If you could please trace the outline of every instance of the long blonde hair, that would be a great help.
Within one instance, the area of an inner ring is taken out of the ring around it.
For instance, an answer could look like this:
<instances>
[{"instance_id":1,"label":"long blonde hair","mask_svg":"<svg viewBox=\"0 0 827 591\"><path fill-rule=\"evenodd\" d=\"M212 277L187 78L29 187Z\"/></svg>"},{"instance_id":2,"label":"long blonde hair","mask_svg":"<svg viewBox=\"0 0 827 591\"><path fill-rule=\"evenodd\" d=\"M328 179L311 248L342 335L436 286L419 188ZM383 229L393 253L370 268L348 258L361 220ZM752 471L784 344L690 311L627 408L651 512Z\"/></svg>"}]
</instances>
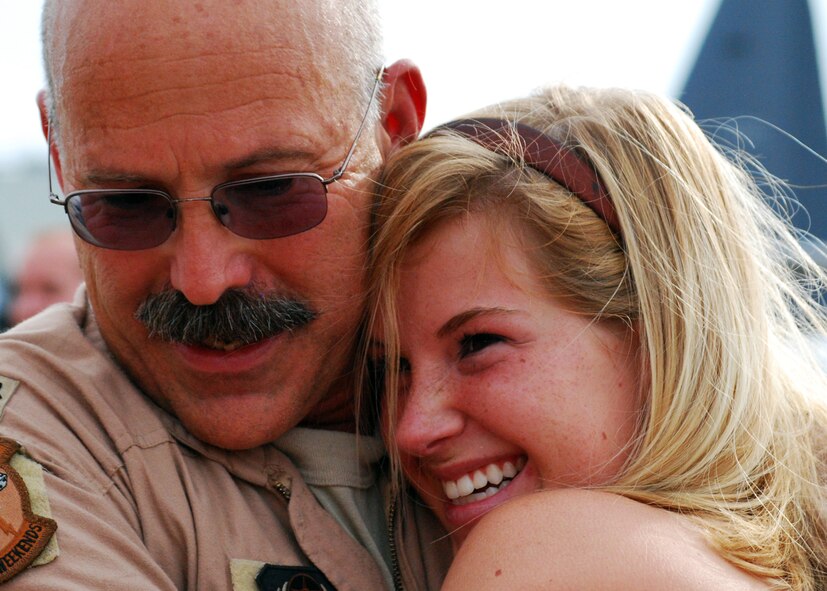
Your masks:
<instances>
[{"instance_id":1,"label":"long blonde hair","mask_svg":"<svg viewBox=\"0 0 827 591\"><path fill-rule=\"evenodd\" d=\"M783 188L766 175L760 191L754 179L758 166L736 153L723 154L679 105L645 92L555 87L475 113L525 123L581 153L591 162L611 197L620 226L620 236L566 189L522 162L517 137L510 156L499 155L453 133L433 135L401 149L387 163L375 210L375 232L370 256L368 334L381 328L385 352L385 403L389 416L395 416L398 355L396 298L400 262L412 244L441 220L481 210L493 221L522 228L533 247L526 251L553 294L573 310L601 321L611 318L634 324L640 333L644 380L648 389L633 453L618 479L602 489L694 518L724 558L783 589L827 589L827 497L824 471L827 419L825 378L814 357L809 336L825 334L825 316L815 296L825 283L823 271L808 257L786 223L768 207L765 197L783 198ZM387 425L392 450L393 425Z\"/></svg>"}]
</instances>

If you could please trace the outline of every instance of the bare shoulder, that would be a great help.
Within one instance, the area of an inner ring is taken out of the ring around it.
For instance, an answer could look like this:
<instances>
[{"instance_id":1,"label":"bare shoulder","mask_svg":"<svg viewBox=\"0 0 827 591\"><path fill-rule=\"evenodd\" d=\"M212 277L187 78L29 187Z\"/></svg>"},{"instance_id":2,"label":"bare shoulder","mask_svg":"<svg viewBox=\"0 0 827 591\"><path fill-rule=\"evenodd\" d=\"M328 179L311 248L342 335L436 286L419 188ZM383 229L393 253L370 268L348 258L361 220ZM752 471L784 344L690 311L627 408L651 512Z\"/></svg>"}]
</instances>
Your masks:
<instances>
[{"instance_id":1,"label":"bare shoulder","mask_svg":"<svg viewBox=\"0 0 827 591\"><path fill-rule=\"evenodd\" d=\"M740 591L765 590L769 588L725 561L708 545L699 529L683 517L612 494L580 490L543 491L517 498L499 507L481 519L469 535L456 557L442 591L489 590L508 588L527 590L633 590L637 591L671 589L678 591L706 590L710 589Z\"/></svg>"}]
</instances>

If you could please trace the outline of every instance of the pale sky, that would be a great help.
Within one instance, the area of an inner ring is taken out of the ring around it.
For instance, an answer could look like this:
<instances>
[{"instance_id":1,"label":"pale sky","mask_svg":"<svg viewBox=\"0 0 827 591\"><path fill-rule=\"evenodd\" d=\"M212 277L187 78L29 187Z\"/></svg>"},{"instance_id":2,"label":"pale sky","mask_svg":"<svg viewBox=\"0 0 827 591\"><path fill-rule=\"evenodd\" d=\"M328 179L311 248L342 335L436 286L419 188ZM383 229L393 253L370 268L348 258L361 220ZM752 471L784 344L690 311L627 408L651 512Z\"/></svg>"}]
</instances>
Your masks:
<instances>
[{"instance_id":1,"label":"pale sky","mask_svg":"<svg viewBox=\"0 0 827 591\"><path fill-rule=\"evenodd\" d=\"M420 0L414 3L403 0L379 0L383 12L388 63L404 56L415 61L422 69L430 97L426 128L475 108L526 93L539 85L561 81L573 84L634 86L674 95L680 88L717 7L719 0L577 0ZM42 85L39 38L39 14L42 0L0 0L0 49L3 87L0 93L0 164L24 156L39 155L45 144L40 132L34 96Z\"/></svg>"}]
</instances>

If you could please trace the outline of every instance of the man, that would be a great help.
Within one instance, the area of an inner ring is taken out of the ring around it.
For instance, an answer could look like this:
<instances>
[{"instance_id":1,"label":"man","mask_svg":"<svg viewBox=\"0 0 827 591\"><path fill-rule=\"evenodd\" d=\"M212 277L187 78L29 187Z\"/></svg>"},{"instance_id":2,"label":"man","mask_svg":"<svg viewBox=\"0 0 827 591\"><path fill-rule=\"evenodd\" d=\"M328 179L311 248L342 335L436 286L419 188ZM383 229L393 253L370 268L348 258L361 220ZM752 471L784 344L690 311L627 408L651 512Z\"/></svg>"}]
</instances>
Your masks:
<instances>
[{"instance_id":1,"label":"man","mask_svg":"<svg viewBox=\"0 0 827 591\"><path fill-rule=\"evenodd\" d=\"M50 139L52 168L64 192L51 198L65 208L74 229L86 290L73 305L52 309L0 338L1 464L9 476L8 505L0 504L13 533L0 531L0 581L9 578L12 589L380 589L392 586L393 542L410 533L397 565L408 589L437 587L441 567L428 562L438 551L429 532L387 526L374 468L382 452L371 438L355 439L353 388L348 370L360 312L371 183L388 151L419 133L426 99L418 70L406 61L393 64L382 73L374 11L366 0L146 2L142 0L62 0L45 3L44 46L50 89L39 98L45 134Z\"/></svg>"},{"instance_id":2,"label":"man","mask_svg":"<svg viewBox=\"0 0 827 591\"><path fill-rule=\"evenodd\" d=\"M31 317L53 304L71 301L78 287L83 280L77 257L72 230L62 227L47 230L35 236L25 252L14 279L14 288L9 306L9 319L11 324L15 325Z\"/></svg>"}]
</instances>

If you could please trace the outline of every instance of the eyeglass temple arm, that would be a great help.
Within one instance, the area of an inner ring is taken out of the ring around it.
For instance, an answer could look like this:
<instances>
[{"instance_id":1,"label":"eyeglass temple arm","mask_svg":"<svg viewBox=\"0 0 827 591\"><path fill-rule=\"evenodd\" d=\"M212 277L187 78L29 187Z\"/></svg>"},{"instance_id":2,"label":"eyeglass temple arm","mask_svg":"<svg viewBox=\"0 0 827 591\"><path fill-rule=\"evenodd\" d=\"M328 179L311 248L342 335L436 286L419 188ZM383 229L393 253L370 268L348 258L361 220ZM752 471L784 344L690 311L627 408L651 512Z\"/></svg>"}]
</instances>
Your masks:
<instances>
[{"instance_id":1,"label":"eyeglass temple arm","mask_svg":"<svg viewBox=\"0 0 827 591\"><path fill-rule=\"evenodd\" d=\"M59 205L65 206L65 201L60 199L60 197L53 191L51 158L51 148L52 144L51 140L52 130L53 127L51 117L48 121L47 144L47 171L49 194L49 199L51 203Z\"/></svg>"},{"instance_id":2,"label":"eyeglass temple arm","mask_svg":"<svg viewBox=\"0 0 827 591\"><path fill-rule=\"evenodd\" d=\"M378 69L371 96L366 110L344 160L341 166L333 172L332 176L327 180L331 182L338 180L344 173L355 150L356 146L372 110L372 106L381 86L381 82L384 72L384 65Z\"/></svg>"}]
</instances>

